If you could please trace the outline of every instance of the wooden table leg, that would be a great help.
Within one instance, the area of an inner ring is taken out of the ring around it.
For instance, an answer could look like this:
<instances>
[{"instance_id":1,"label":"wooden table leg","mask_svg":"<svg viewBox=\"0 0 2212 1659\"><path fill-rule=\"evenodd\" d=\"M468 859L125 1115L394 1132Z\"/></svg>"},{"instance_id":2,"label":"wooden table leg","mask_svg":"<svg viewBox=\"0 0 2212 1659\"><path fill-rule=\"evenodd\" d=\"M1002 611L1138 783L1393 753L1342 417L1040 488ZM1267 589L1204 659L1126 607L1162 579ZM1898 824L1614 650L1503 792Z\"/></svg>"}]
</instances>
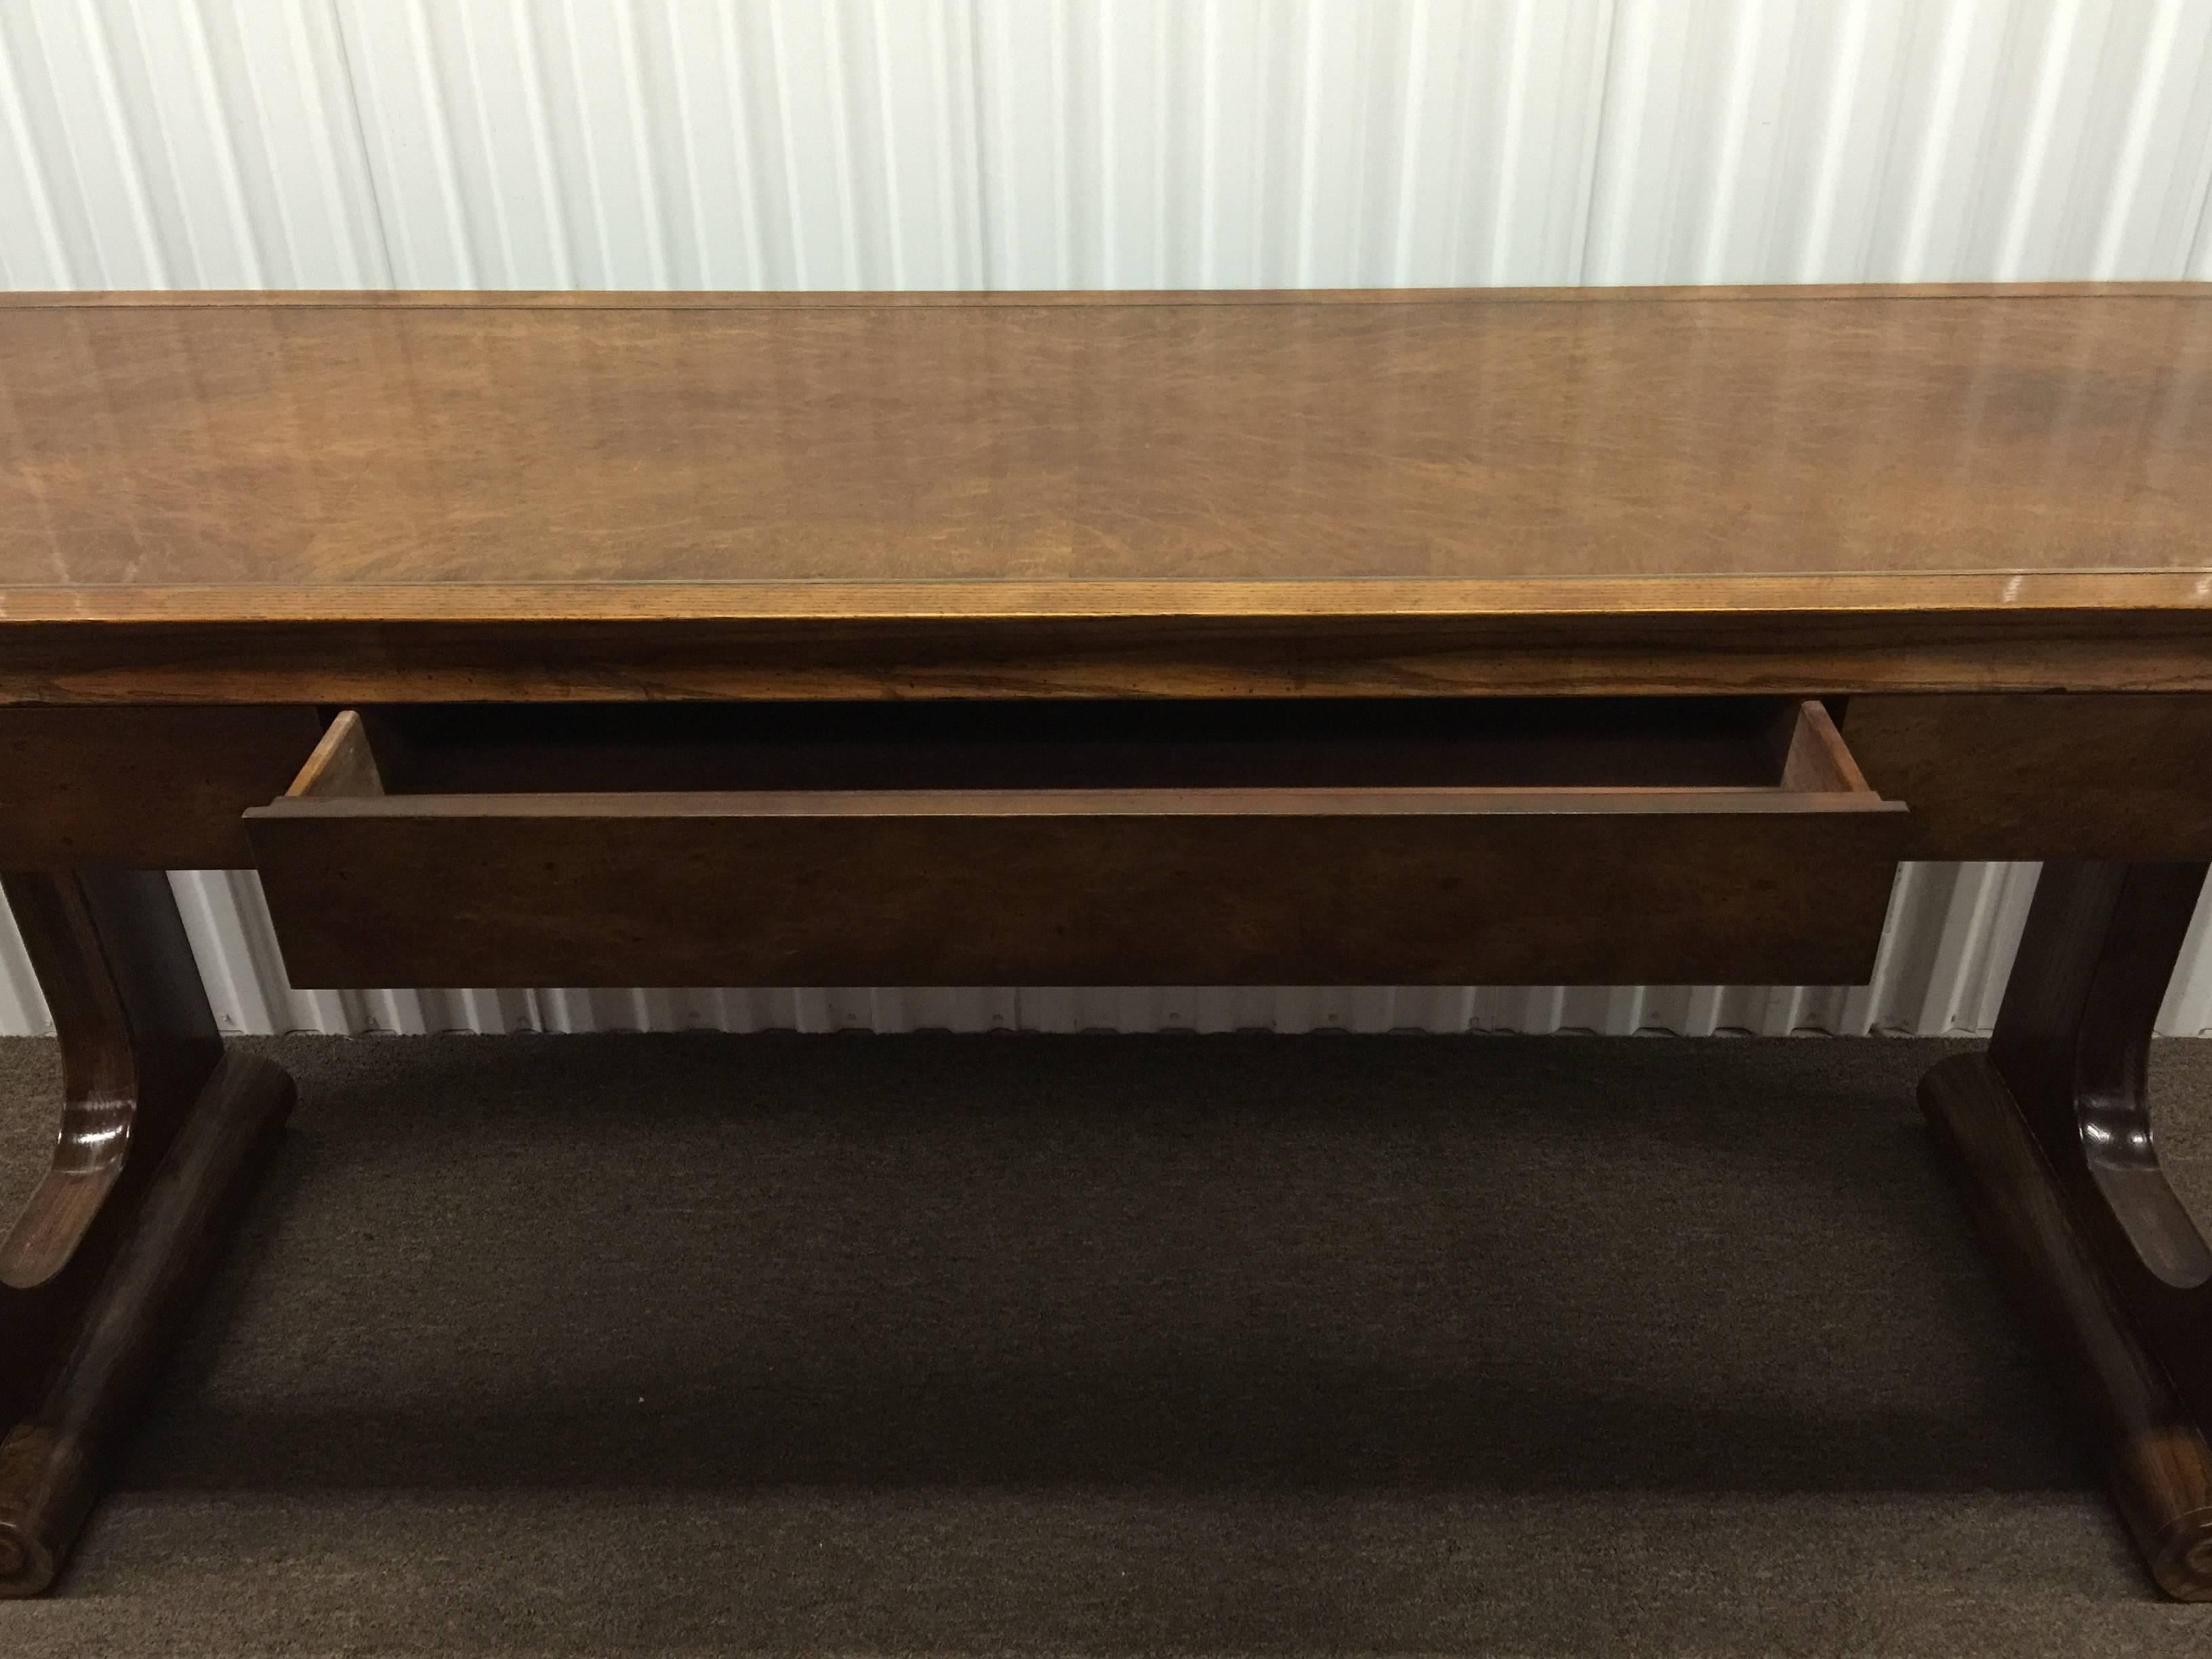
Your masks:
<instances>
[{"instance_id":1,"label":"wooden table leg","mask_svg":"<svg viewBox=\"0 0 2212 1659\"><path fill-rule=\"evenodd\" d=\"M1968 1206L2021 1304L2059 1364L2103 1459L2113 1495L2159 1585L2179 1599L2212 1598L2212 1255L2161 1174L2146 1110L2145 1072L2151 1030L2206 876L2205 863L2073 862L2045 865L1988 1054L1953 1058L1928 1073L1919 1094L1939 1139L1952 1155Z\"/></svg>"},{"instance_id":2,"label":"wooden table leg","mask_svg":"<svg viewBox=\"0 0 2212 1659\"><path fill-rule=\"evenodd\" d=\"M0 1595L33 1595L48 1586L96 1494L102 1472L214 1258L226 1222L247 1196L294 1099L291 1082L280 1069L259 1059L224 1053L166 877L158 872L7 875L0 878L54 1019L64 1059L64 1120L52 1167L0 1246L0 1425L13 1425L0 1446Z\"/></svg>"}]
</instances>

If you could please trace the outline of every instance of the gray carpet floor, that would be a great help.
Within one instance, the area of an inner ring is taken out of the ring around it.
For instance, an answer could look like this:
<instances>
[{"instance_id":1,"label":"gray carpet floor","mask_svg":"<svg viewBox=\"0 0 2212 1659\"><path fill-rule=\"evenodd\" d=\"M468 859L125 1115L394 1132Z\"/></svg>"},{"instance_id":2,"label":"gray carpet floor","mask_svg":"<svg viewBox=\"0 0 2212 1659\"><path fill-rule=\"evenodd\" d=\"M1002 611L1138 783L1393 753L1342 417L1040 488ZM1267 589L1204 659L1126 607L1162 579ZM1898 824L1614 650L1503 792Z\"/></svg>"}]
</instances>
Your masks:
<instances>
[{"instance_id":1,"label":"gray carpet floor","mask_svg":"<svg viewBox=\"0 0 2212 1659\"><path fill-rule=\"evenodd\" d=\"M299 1078L302 1100L279 1164L56 1595L0 1608L5 1655L847 1652L2136 1655L2212 1652L2212 1613L2154 1599L1968 1233L1917 1115L1912 1084L1948 1048L1927 1042L1346 1038L697 1038L287 1040L265 1046ZM2189 1203L2212 1218L2212 1044L2166 1044L2154 1055L2162 1138ZM55 1049L0 1042L0 1207L27 1188L52 1120Z\"/></svg>"}]
</instances>

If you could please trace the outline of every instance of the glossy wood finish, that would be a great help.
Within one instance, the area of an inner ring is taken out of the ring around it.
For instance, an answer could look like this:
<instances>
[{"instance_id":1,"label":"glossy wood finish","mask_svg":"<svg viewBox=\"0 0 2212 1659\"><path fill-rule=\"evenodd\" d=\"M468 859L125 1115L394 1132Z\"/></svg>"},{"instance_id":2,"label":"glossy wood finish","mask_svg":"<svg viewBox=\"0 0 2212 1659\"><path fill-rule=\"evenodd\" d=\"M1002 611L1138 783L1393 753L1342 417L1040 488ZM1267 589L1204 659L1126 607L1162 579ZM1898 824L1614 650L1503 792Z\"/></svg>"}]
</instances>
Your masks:
<instances>
[{"instance_id":1,"label":"glossy wood finish","mask_svg":"<svg viewBox=\"0 0 2212 1659\"><path fill-rule=\"evenodd\" d=\"M166 876L158 872L106 871L71 874L11 872L0 879L61 1040L64 1105L52 1167L0 1246L0 1595L33 1594L47 1583L93 1496L97 1474L204 1272L216 1228L244 1193L232 1144L247 1122L258 1138L274 1127L292 1099L289 1081L265 1061L226 1058Z\"/></svg>"},{"instance_id":2,"label":"glossy wood finish","mask_svg":"<svg viewBox=\"0 0 2212 1659\"><path fill-rule=\"evenodd\" d=\"M1389 704L1360 711L1332 745L1256 742L1258 758L1163 738L1117 763L1141 769L1109 787L1114 759L1035 744L1089 787L1041 781L1023 755L957 750L934 779L926 753L895 750L891 787L870 786L866 763L805 751L667 757L683 776L797 767L833 787L591 793L606 748L538 746L520 771L495 748L415 763L444 789L501 782L509 793L411 793L406 775L366 758L367 727L345 724L286 799L248 816L271 912L295 983L623 984L1483 982L1663 976L1858 980L1874 958L1904 826L1902 810L1864 788L1821 708L1805 704L1778 746L1758 706L1737 718L1742 765L1765 769L1760 781L1622 783L1618 767L1648 779L1650 765L1607 729L1602 707L1581 731L1558 713L1536 742L1505 729L1486 743L1480 705L1440 711L1471 732L1407 742ZM1515 755L1540 757L1540 776L1512 777ZM1695 747L1655 732L1663 754Z\"/></svg>"},{"instance_id":3,"label":"glossy wood finish","mask_svg":"<svg viewBox=\"0 0 2212 1659\"><path fill-rule=\"evenodd\" d=\"M2014 1287L2065 1369L2094 1440L2104 1450L2115 1497L2160 1584L2174 1595L2212 1601L2212 1457L2203 1431L2212 1422L2212 1255L2160 1170L2143 1087L2151 1027L2205 878L2205 863L2064 862L2045 865L1988 1057L1960 1056L1929 1073L1921 1100L1957 1161L1970 1202Z\"/></svg>"},{"instance_id":4,"label":"glossy wood finish","mask_svg":"<svg viewBox=\"0 0 2212 1659\"><path fill-rule=\"evenodd\" d=\"M48 1587L94 1501L107 1467L125 1438L144 1394L214 1264L218 1249L264 1170L295 1097L287 1074L259 1057L233 1054L222 1057L147 1192L114 1262L76 1321L76 1334L35 1413L16 1425L0 1444L0 1596L33 1595Z\"/></svg>"},{"instance_id":5,"label":"glossy wood finish","mask_svg":"<svg viewBox=\"0 0 2212 1659\"><path fill-rule=\"evenodd\" d=\"M2117 1506L2160 1587L2179 1598L2212 1599L2212 1446L2117 1303L2096 1259L2069 1218L2054 1173L2002 1081L1982 1055L1961 1055L1930 1072L1920 1096L1939 1141L1949 1154L1970 1213L2021 1310L2051 1356L2104 1461Z\"/></svg>"},{"instance_id":6,"label":"glossy wood finish","mask_svg":"<svg viewBox=\"0 0 2212 1659\"><path fill-rule=\"evenodd\" d=\"M1913 817L1910 856L1928 859L2180 859L2212 857L2212 697L2148 695L2011 695L1853 697L1841 719L1846 739L1882 793L1908 802Z\"/></svg>"},{"instance_id":7,"label":"glossy wood finish","mask_svg":"<svg viewBox=\"0 0 2212 1659\"><path fill-rule=\"evenodd\" d=\"M1822 691L1941 686L2212 689L2212 583L2200 532L2212 508L2212 305L2201 288L2093 289L1250 296L543 297L127 299L0 304L0 697L50 701L951 695L1556 690Z\"/></svg>"},{"instance_id":8,"label":"glossy wood finish","mask_svg":"<svg viewBox=\"0 0 2212 1659\"><path fill-rule=\"evenodd\" d=\"M2198 568L2212 487L2191 464L2212 451L2212 302L2118 288L2101 296L1640 299L1566 305L1465 295L1340 294L1261 305L1103 295L1043 306L1018 295L875 305L733 295L721 304L516 307L491 295L443 305L102 305L0 306L13 483L28 511L2 532L11 588L66 587L125 615L133 591L281 589L343 616L348 589L394 586L599 588L649 584L1436 580L2008 572L2099 573Z\"/></svg>"},{"instance_id":9,"label":"glossy wood finish","mask_svg":"<svg viewBox=\"0 0 2212 1659\"><path fill-rule=\"evenodd\" d=\"M240 814L283 788L324 726L312 707L0 708L0 869L64 871L97 866L158 869L241 868L252 862Z\"/></svg>"},{"instance_id":10,"label":"glossy wood finish","mask_svg":"<svg viewBox=\"0 0 2212 1659\"><path fill-rule=\"evenodd\" d=\"M2075 689L2212 691L2212 611L2199 605L2203 577L2069 581L2063 605L2006 601L2012 579L1932 580L1921 610L1885 611L1886 582L1836 578L1820 584L1829 609L1780 610L1773 592L1726 582L1696 586L1697 603L1738 602L1740 610L1682 610L1683 584L1599 583L1533 596L1509 583L1479 595L1492 611L1453 612L1454 595L1417 585L1382 583L1286 596L1239 585L1206 594L1122 590L1087 594L1047 584L930 595L951 620L884 619L878 609L912 597L838 591L849 612L704 622L562 620L520 607L503 623L63 623L0 632L0 700L125 703L295 701L320 703L757 699L1437 696L1728 694L1811 696L1876 688L1917 691ZM1083 606L1118 614L1053 617L1054 606ZM1359 610L1395 604L1407 614L1376 617ZM1515 609L1522 604L1580 605L1576 611ZM826 605L833 596L811 588L800 598Z\"/></svg>"},{"instance_id":11,"label":"glossy wood finish","mask_svg":"<svg viewBox=\"0 0 2212 1659\"><path fill-rule=\"evenodd\" d=\"M226 1060L166 877L157 872L109 872L70 875L15 872L0 879L53 1017L63 1053L64 1115L52 1167L0 1248L0 1427L12 1431L0 1446L0 1595L32 1594L46 1584L93 1496L100 1464L120 1435L131 1401L149 1377L206 1265L216 1219L240 1198L239 1166L224 1148L240 1121L251 1117L259 1133L280 1119L292 1092L282 1073L261 1061Z\"/></svg>"},{"instance_id":12,"label":"glossy wood finish","mask_svg":"<svg viewBox=\"0 0 2212 1659\"><path fill-rule=\"evenodd\" d=\"M162 878L61 872L70 861L231 863L241 851L229 811L315 754L250 831L295 981L346 983L1858 979L1871 959L1906 821L1881 794L1923 805L1923 854L2205 855L2199 750L2212 714L2212 289L2168 287L1128 296L0 296L0 860L12 901L63 1033L70 1105L55 1168L0 1260L0 1583L20 1594L48 1581L155 1359L290 1097L280 1075L223 1060ZM1991 1056L1941 1067L1923 1092L1999 1254L2075 1376L2128 1520L2170 1591L2206 1591L2212 1255L2159 1176L2142 1100L2143 1047L2203 866L2051 866ZM1873 787L1822 714L1671 699L1849 697ZM317 742L303 708L360 703Z\"/></svg>"},{"instance_id":13,"label":"glossy wood finish","mask_svg":"<svg viewBox=\"0 0 2212 1659\"><path fill-rule=\"evenodd\" d=\"M86 1274L58 1283L76 1256L86 1255L92 1274L100 1270L93 1224L124 1175L157 1163L221 1054L221 1042L164 876L136 872L70 876L10 873L0 880L54 1021L64 1056L64 1117L51 1167L0 1245L0 1325L18 1339L0 1362L0 1416L21 1405L40 1358L20 1328L17 1310L81 1297Z\"/></svg>"}]
</instances>

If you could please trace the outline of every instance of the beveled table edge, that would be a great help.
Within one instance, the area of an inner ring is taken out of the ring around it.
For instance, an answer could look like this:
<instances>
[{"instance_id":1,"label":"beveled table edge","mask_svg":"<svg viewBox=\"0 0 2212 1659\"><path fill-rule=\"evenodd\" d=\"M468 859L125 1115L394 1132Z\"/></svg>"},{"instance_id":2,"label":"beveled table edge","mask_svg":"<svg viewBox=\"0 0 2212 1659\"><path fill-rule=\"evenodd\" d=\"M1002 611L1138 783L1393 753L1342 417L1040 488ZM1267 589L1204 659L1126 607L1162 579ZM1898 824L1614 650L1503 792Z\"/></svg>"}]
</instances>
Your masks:
<instances>
[{"instance_id":1,"label":"beveled table edge","mask_svg":"<svg viewBox=\"0 0 2212 1659\"><path fill-rule=\"evenodd\" d=\"M54 623L252 626L276 623L458 623L487 626L598 622L832 623L847 625L1060 620L1203 621L1213 623L1608 617L1699 617L2110 611L2212 613L2212 568L2170 570L1785 573L1753 574L1465 579L1069 580L458 582L161 586L0 585L0 631Z\"/></svg>"}]
</instances>

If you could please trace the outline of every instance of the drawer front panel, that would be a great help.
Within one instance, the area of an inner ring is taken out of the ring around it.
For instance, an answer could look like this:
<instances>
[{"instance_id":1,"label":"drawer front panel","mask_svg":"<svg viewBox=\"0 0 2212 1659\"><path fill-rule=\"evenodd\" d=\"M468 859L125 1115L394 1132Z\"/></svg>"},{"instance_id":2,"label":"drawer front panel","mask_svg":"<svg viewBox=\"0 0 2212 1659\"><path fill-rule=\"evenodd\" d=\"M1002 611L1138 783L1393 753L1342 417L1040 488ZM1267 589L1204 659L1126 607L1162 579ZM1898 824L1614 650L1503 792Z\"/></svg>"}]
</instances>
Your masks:
<instances>
[{"instance_id":1,"label":"drawer front panel","mask_svg":"<svg viewBox=\"0 0 2212 1659\"><path fill-rule=\"evenodd\" d=\"M1911 857L1932 859L2200 859L2212 857L2212 695L2067 693L1854 696L1843 715L1843 732L1873 787L1911 809Z\"/></svg>"},{"instance_id":2,"label":"drawer front panel","mask_svg":"<svg viewBox=\"0 0 2212 1659\"><path fill-rule=\"evenodd\" d=\"M1018 708L914 716L743 709L728 717L337 719L283 799L247 814L253 848L295 984L684 985L1496 982L1697 980L1854 981L1869 969L1880 937L1905 814L1869 790L1823 709L1776 708L1158 710L1160 734L1146 738L1115 709L1040 717Z\"/></svg>"},{"instance_id":3,"label":"drawer front panel","mask_svg":"<svg viewBox=\"0 0 2212 1659\"><path fill-rule=\"evenodd\" d=\"M324 728L317 710L305 706L135 707L0 708L0 870L58 870L96 866L168 869L246 867L253 858L240 814L283 790Z\"/></svg>"},{"instance_id":4,"label":"drawer front panel","mask_svg":"<svg viewBox=\"0 0 2212 1659\"><path fill-rule=\"evenodd\" d=\"M1900 820L1892 813L1614 811L1370 815L761 817L742 811L633 816L584 806L514 815L389 814L258 817L252 832L289 972L302 985L1425 982L1682 981L1856 982L1869 970L1884 919Z\"/></svg>"}]
</instances>

